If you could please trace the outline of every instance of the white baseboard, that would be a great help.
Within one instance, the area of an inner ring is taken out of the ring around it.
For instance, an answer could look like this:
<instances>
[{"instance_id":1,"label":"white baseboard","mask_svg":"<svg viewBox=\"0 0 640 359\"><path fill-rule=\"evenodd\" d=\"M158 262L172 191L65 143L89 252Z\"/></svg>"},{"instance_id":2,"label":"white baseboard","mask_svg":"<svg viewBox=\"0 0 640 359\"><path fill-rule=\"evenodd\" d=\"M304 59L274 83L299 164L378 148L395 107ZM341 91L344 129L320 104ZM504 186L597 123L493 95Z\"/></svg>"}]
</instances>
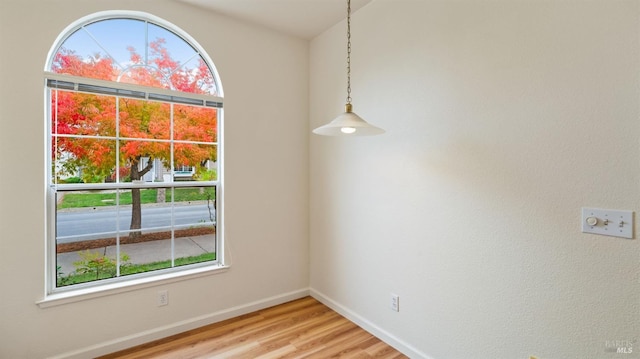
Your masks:
<instances>
[{"instance_id":1,"label":"white baseboard","mask_svg":"<svg viewBox=\"0 0 640 359\"><path fill-rule=\"evenodd\" d=\"M207 325L253 312L307 296L311 293L309 289L301 289L253 302L237 306L231 308L182 321L128 336L112 340L76 350L51 357L48 359L82 359L104 355L146 343Z\"/></svg>"},{"instance_id":2,"label":"white baseboard","mask_svg":"<svg viewBox=\"0 0 640 359\"><path fill-rule=\"evenodd\" d=\"M310 295L333 310L337 312L349 320L353 322L365 330L383 341L396 349L408 357L418 359L432 359L409 344L401 340L392 334L379 327L357 314L333 300L313 288L310 291Z\"/></svg>"}]
</instances>

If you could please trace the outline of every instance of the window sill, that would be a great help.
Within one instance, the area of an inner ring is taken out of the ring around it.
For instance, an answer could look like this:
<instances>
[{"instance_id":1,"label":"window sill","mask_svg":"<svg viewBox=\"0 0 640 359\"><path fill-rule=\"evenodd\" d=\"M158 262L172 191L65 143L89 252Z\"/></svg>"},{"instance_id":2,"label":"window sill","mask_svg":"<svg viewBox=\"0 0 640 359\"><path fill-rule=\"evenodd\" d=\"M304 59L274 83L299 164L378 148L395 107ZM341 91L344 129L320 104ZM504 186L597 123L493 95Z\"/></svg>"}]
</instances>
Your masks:
<instances>
[{"instance_id":1,"label":"window sill","mask_svg":"<svg viewBox=\"0 0 640 359\"><path fill-rule=\"evenodd\" d=\"M113 283L90 288L86 288L64 292L55 293L47 295L41 300L35 303L41 308L48 308L87 300L147 288L200 277L223 273L227 272L230 266L219 265L215 266L203 267L177 272L136 279L124 282Z\"/></svg>"}]
</instances>

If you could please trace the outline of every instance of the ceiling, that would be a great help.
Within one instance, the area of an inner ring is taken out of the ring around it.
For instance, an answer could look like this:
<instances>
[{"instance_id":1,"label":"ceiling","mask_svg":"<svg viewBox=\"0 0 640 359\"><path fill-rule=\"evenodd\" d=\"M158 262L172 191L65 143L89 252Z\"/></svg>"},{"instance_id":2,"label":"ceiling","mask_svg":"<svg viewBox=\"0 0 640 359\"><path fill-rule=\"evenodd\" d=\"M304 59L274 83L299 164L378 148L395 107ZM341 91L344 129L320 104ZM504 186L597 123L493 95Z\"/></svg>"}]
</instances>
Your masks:
<instances>
[{"instance_id":1,"label":"ceiling","mask_svg":"<svg viewBox=\"0 0 640 359\"><path fill-rule=\"evenodd\" d=\"M241 20L257 24L304 39L311 39L346 18L347 12L347 0L177 0L179 1L214 11L221 14ZM352 13L373 0L351 0L351 9Z\"/></svg>"}]
</instances>

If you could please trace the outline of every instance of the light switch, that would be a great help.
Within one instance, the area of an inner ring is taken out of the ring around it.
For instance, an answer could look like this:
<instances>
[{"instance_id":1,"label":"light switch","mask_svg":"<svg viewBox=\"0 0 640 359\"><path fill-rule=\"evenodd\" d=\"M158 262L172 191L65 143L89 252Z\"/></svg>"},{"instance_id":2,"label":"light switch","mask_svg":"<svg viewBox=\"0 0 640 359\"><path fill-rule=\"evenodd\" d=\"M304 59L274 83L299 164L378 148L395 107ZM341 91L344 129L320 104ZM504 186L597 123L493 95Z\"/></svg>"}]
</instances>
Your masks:
<instances>
[{"instance_id":1,"label":"light switch","mask_svg":"<svg viewBox=\"0 0 640 359\"><path fill-rule=\"evenodd\" d=\"M588 208L582 208L582 232L602 235L619 237L633 239L633 229L634 225L633 220L633 212L631 211Z\"/></svg>"}]
</instances>

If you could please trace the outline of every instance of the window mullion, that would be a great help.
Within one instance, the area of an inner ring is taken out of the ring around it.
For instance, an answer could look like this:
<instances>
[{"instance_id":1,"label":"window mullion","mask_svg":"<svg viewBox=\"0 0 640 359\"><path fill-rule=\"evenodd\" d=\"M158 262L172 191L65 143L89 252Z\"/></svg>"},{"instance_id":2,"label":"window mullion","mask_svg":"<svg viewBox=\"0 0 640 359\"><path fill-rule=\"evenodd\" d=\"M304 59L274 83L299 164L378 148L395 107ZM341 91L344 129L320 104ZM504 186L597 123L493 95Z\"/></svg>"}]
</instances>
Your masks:
<instances>
[{"instance_id":1,"label":"window mullion","mask_svg":"<svg viewBox=\"0 0 640 359\"><path fill-rule=\"evenodd\" d=\"M175 187L173 187L173 179L172 177L171 198L171 260L171 268L175 267ZM174 153L174 135L175 137L174 128L174 104L171 104L170 107L170 169L172 176L175 172Z\"/></svg>"},{"instance_id":2,"label":"window mullion","mask_svg":"<svg viewBox=\"0 0 640 359\"><path fill-rule=\"evenodd\" d=\"M120 101L117 96L115 99L115 106L116 110L115 115L115 159L116 183L120 183L120 112ZM121 246L120 248L121 234L120 222L121 214L121 206L120 201L121 189L116 189L116 209L117 207L116 216L116 277L121 277L120 268L120 254Z\"/></svg>"}]
</instances>

